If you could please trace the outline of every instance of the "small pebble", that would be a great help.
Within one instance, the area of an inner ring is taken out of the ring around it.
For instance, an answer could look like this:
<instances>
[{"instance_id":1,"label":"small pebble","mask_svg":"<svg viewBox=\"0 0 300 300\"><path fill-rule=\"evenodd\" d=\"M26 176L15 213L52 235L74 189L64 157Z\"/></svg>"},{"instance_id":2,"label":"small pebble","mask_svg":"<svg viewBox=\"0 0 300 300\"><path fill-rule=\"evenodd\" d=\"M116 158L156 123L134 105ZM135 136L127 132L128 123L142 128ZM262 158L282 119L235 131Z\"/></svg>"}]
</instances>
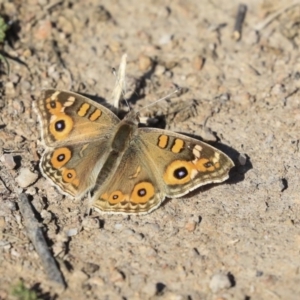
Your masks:
<instances>
[{"instance_id":1,"label":"small pebble","mask_svg":"<svg viewBox=\"0 0 300 300\"><path fill-rule=\"evenodd\" d=\"M25 80L23 80L19 83L21 84L21 88L23 92L26 91L30 91L32 87L32 85L29 81Z\"/></svg>"},{"instance_id":2,"label":"small pebble","mask_svg":"<svg viewBox=\"0 0 300 300\"><path fill-rule=\"evenodd\" d=\"M82 221L82 225L84 229L85 230L89 231L90 230L96 230L100 228L100 224L99 219L95 218L91 218L87 217Z\"/></svg>"},{"instance_id":3,"label":"small pebble","mask_svg":"<svg viewBox=\"0 0 300 300\"><path fill-rule=\"evenodd\" d=\"M284 85L282 84L276 83L278 84L276 84L272 87L271 94L276 96L281 95L286 92L286 89Z\"/></svg>"},{"instance_id":4,"label":"small pebble","mask_svg":"<svg viewBox=\"0 0 300 300\"><path fill-rule=\"evenodd\" d=\"M219 101L225 102L229 100L230 100L230 94L228 93L225 93L221 94L219 98L221 100Z\"/></svg>"},{"instance_id":5,"label":"small pebble","mask_svg":"<svg viewBox=\"0 0 300 300\"><path fill-rule=\"evenodd\" d=\"M145 275L140 273L136 274L136 273L132 274L131 274L128 281L129 286L131 289L132 290L139 290L144 286L145 282ZM139 268L139 266L136 267ZM132 267L132 264L131 265Z\"/></svg>"},{"instance_id":6,"label":"small pebble","mask_svg":"<svg viewBox=\"0 0 300 300\"><path fill-rule=\"evenodd\" d=\"M2 229L6 227L6 223L5 218L6 217L2 216L0 218L0 229Z\"/></svg>"},{"instance_id":7,"label":"small pebble","mask_svg":"<svg viewBox=\"0 0 300 300\"><path fill-rule=\"evenodd\" d=\"M144 238L142 234L135 234L135 238L139 241L140 241Z\"/></svg>"},{"instance_id":8,"label":"small pebble","mask_svg":"<svg viewBox=\"0 0 300 300\"><path fill-rule=\"evenodd\" d=\"M161 65L157 65L155 69L155 75L160 76L164 74L166 70L166 69L165 67Z\"/></svg>"},{"instance_id":9,"label":"small pebble","mask_svg":"<svg viewBox=\"0 0 300 300\"><path fill-rule=\"evenodd\" d=\"M17 145L18 144L24 141L24 137L23 137L20 135L16 135L14 139L14 141Z\"/></svg>"},{"instance_id":10,"label":"small pebble","mask_svg":"<svg viewBox=\"0 0 300 300\"><path fill-rule=\"evenodd\" d=\"M13 246L9 243L2 246L2 248L6 251L10 250L12 247Z\"/></svg>"},{"instance_id":11,"label":"small pebble","mask_svg":"<svg viewBox=\"0 0 300 300\"><path fill-rule=\"evenodd\" d=\"M48 4L48 1L46 0L38 0L38 4L42 6L44 6Z\"/></svg>"},{"instance_id":12,"label":"small pebble","mask_svg":"<svg viewBox=\"0 0 300 300\"><path fill-rule=\"evenodd\" d=\"M51 78L55 80L59 80L60 76L60 74L56 68L56 66L53 66L53 65L49 67L48 70L48 74L49 78Z\"/></svg>"},{"instance_id":13,"label":"small pebble","mask_svg":"<svg viewBox=\"0 0 300 300\"><path fill-rule=\"evenodd\" d=\"M133 235L134 233L135 232L131 229L125 229L123 232L124 235Z\"/></svg>"},{"instance_id":14,"label":"small pebble","mask_svg":"<svg viewBox=\"0 0 300 300\"><path fill-rule=\"evenodd\" d=\"M57 26L58 27L59 27L61 31L65 33L66 35L71 34L74 30L74 28L72 22L67 18L62 15L60 15L59 17L58 15Z\"/></svg>"},{"instance_id":15,"label":"small pebble","mask_svg":"<svg viewBox=\"0 0 300 300\"><path fill-rule=\"evenodd\" d=\"M12 170L13 169L16 167L16 163L15 163L13 155L9 153L10 154L3 154L0 158L0 160L7 168Z\"/></svg>"},{"instance_id":16,"label":"small pebble","mask_svg":"<svg viewBox=\"0 0 300 300\"><path fill-rule=\"evenodd\" d=\"M159 18L161 19L165 19L169 17L172 11L168 6L164 7L160 7L162 8L158 11Z\"/></svg>"},{"instance_id":17,"label":"small pebble","mask_svg":"<svg viewBox=\"0 0 300 300\"><path fill-rule=\"evenodd\" d=\"M240 153L238 159L240 165L243 166L246 164L247 160L247 158L245 154Z\"/></svg>"},{"instance_id":18,"label":"small pebble","mask_svg":"<svg viewBox=\"0 0 300 300\"><path fill-rule=\"evenodd\" d=\"M146 252L146 256L149 257L153 257L157 256L157 252L151 247L149 247Z\"/></svg>"},{"instance_id":19,"label":"small pebble","mask_svg":"<svg viewBox=\"0 0 300 300\"><path fill-rule=\"evenodd\" d=\"M149 224L145 224L147 225L145 226L149 234L151 233L152 234L154 233L155 234L159 232L160 232L161 229L159 225L155 223L147 223Z\"/></svg>"},{"instance_id":20,"label":"small pebble","mask_svg":"<svg viewBox=\"0 0 300 300\"><path fill-rule=\"evenodd\" d=\"M26 194L27 193L32 196L36 194L36 188L32 186L30 187L26 190Z\"/></svg>"},{"instance_id":21,"label":"small pebble","mask_svg":"<svg viewBox=\"0 0 300 300\"><path fill-rule=\"evenodd\" d=\"M13 247L11 250L11 255L16 257L20 257L19 251L18 253Z\"/></svg>"},{"instance_id":22,"label":"small pebble","mask_svg":"<svg viewBox=\"0 0 300 300\"><path fill-rule=\"evenodd\" d=\"M9 201L7 201L7 207L12 211L16 211L17 210L17 206L15 202Z\"/></svg>"},{"instance_id":23,"label":"small pebble","mask_svg":"<svg viewBox=\"0 0 300 300\"><path fill-rule=\"evenodd\" d=\"M27 187L34 183L38 178L38 174L33 172L28 168L22 168L19 173L19 174L16 178L16 180L19 186L23 188Z\"/></svg>"},{"instance_id":24,"label":"small pebble","mask_svg":"<svg viewBox=\"0 0 300 300\"><path fill-rule=\"evenodd\" d=\"M14 215L15 219L19 226L19 228L23 228L22 219L21 221L21 216L19 214L15 214L17 215Z\"/></svg>"},{"instance_id":25,"label":"small pebble","mask_svg":"<svg viewBox=\"0 0 300 300\"><path fill-rule=\"evenodd\" d=\"M188 221L185 226L185 229L190 232L193 232L195 230L197 223L194 221Z\"/></svg>"},{"instance_id":26,"label":"small pebble","mask_svg":"<svg viewBox=\"0 0 300 300\"><path fill-rule=\"evenodd\" d=\"M173 76L173 72L169 70L165 72L165 76L168 78L172 78Z\"/></svg>"},{"instance_id":27,"label":"small pebble","mask_svg":"<svg viewBox=\"0 0 300 300\"><path fill-rule=\"evenodd\" d=\"M169 34L166 34L162 36L161 37L159 40L159 44L162 45L168 44L173 38L173 35Z\"/></svg>"},{"instance_id":28,"label":"small pebble","mask_svg":"<svg viewBox=\"0 0 300 300\"><path fill-rule=\"evenodd\" d=\"M145 299L150 298L155 296L157 291L156 286L154 283L149 282L147 283L146 283L142 289L142 293L143 293L148 297Z\"/></svg>"},{"instance_id":29,"label":"small pebble","mask_svg":"<svg viewBox=\"0 0 300 300\"><path fill-rule=\"evenodd\" d=\"M240 92L235 94L234 94L232 98L234 102L235 102L243 106L248 107L250 104L251 106L252 96L247 92Z\"/></svg>"},{"instance_id":30,"label":"small pebble","mask_svg":"<svg viewBox=\"0 0 300 300\"><path fill-rule=\"evenodd\" d=\"M204 140L205 141L212 142L216 142L217 140L216 136L211 129L205 126L204 125L201 132L201 136Z\"/></svg>"},{"instance_id":31,"label":"small pebble","mask_svg":"<svg viewBox=\"0 0 300 300\"><path fill-rule=\"evenodd\" d=\"M196 56L193 61L193 68L197 70L198 71L200 71L203 67L205 62L205 58L201 56Z\"/></svg>"},{"instance_id":32,"label":"small pebble","mask_svg":"<svg viewBox=\"0 0 300 300\"><path fill-rule=\"evenodd\" d=\"M59 192L56 188L52 186L46 185L46 195L49 202L56 203L54 202L58 203L62 201L63 197L62 193ZM46 179L42 179L42 183L45 183Z\"/></svg>"},{"instance_id":33,"label":"small pebble","mask_svg":"<svg viewBox=\"0 0 300 300\"><path fill-rule=\"evenodd\" d=\"M11 96L15 94L15 88L13 82L9 81L7 83L6 81L5 88L5 94Z\"/></svg>"},{"instance_id":34,"label":"small pebble","mask_svg":"<svg viewBox=\"0 0 300 300\"><path fill-rule=\"evenodd\" d=\"M212 276L209 286L213 293L216 293L224 289L228 289L231 287L231 283L227 274L219 273Z\"/></svg>"},{"instance_id":35,"label":"small pebble","mask_svg":"<svg viewBox=\"0 0 300 300\"><path fill-rule=\"evenodd\" d=\"M74 270L72 273L70 281L72 281L70 282L77 285L78 282L83 282L85 281L90 277L82 271L80 270Z\"/></svg>"},{"instance_id":36,"label":"small pebble","mask_svg":"<svg viewBox=\"0 0 300 300\"><path fill-rule=\"evenodd\" d=\"M4 240L0 240L0 247L2 248L3 247L4 248L6 246L11 244L9 242Z\"/></svg>"},{"instance_id":37,"label":"small pebble","mask_svg":"<svg viewBox=\"0 0 300 300\"><path fill-rule=\"evenodd\" d=\"M102 5L99 5L93 12L92 19L98 23L103 22L107 22L112 19L111 13Z\"/></svg>"},{"instance_id":38,"label":"small pebble","mask_svg":"<svg viewBox=\"0 0 300 300\"><path fill-rule=\"evenodd\" d=\"M68 237L76 236L78 233L78 229L76 228L72 228L68 230L67 231L66 233Z\"/></svg>"},{"instance_id":39,"label":"small pebble","mask_svg":"<svg viewBox=\"0 0 300 300\"><path fill-rule=\"evenodd\" d=\"M38 40L46 40L51 34L52 29L52 25L50 21L48 20L41 20L38 24L36 28L37 28L36 32L35 33L35 38Z\"/></svg>"},{"instance_id":40,"label":"small pebble","mask_svg":"<svg viewBox=\"0 0 300 300\"><path fill-rule=\"evenodd\" d=\"M20 80L20 78L19 74L11 74L10 78L11 82L15 83L13 84L18 84Z\"/></svg>"},{"instance_id":41,"label":"small pebble","mask_svg":"<svg viewBox=\"0 0 300 300\"><path fill-rule=\"evenodd\" d=\"M109 48L110 48L112 52L117 53L115 52L119 52L122 47L122 44L119 42L115 40L111 41L109 44Z\"/></svg>"},{"instance_id":42,"label":"small pebble","mask_svg":"<svg viewBox=\"0 0 300 300\"><path fill-rule=\"evenodd\" d=\"M123 282L124 280L125 279L123 273L116 269L114 269L111 274L110 277L110 281L114 283L119 282Z\"/></svg>"},{"instance_id":43,"label":"small pebble","mask_svg":"<svg viewBox=\"0 0 300 300\"><path fill-rule=\"evenodd\" d=\"M86 262L82 269L82 271L89 275L93 273L94 273L100 269L99 265L97 264L87 262L87 264Z\"/></svg>"},{"instance_id":44,"label":"small pebble","mask_svg":"<svg viewBox=\"0 0 300 300\"><path fill-rule=\"evenodd\" d=\"M180 295L170 292L166 292L165 294L164 292L163 299L168 300L185 300L190 299L190 297L186 297L182 295Z\"/></svg>"},{"instance_id":45,"label":"small pebble","mask_svg":"<svg viewBox=\"0 0 300 300\"><path fill-rule=\"evenodd\" d=\"M52 219L52 217L51 213L44 209L41 211L41 216L43 219L43 223L46 224L50 223Z\"/></svg>"},{"instance_id":46,"label":"small pebble","mask_svg":"<svg viewBox=\"0 0 300 300\"><path fill-rule=\"evenodd\" d=\"M151 58L147 56L142 54L142 55L139 56L139 68L141 71L145 71L149 70L153 63L152 62Z\"/></svg>"},{"instance_id":47,"label":"small pebble","mask_svg":"<svg viewBox=\"0 0 300 300\"><path fill-rule=\"evenodd\" d=\"M102 278L98 277L92 277L88 279L87 282L87 283L91 285L102 286L104 285L104 280Z\"/></svg>"},{"instance_id":48,"label":"small pebble","mask_svg":"<svg viewBox=\"0 0 300 300\"><path fill-rule=\"evenodd\" d=\"M42 201L38 195L36 195L33 197L33 201L32 199L31 203L34 207L37 212L41 213L45 206L44 202ZM26 190L26 193L28 193L28 190Z\"/></svg>"},{"instance_id":49,"label":"small pebble","mask_svg":"<svg viewBox=\"0 0 300 300\"><path fill-rule=\"evenodd\" d=\"M25 109L24 104L22 101L15 99L13 102L13 107L16 113L19 114L23 113Z\"/></svg>"},{"instance_id":50,"label":"small pebble","mask_svg":"<svg viewBox=\"0 0 300 300\"><path fill-rule=\"evenodd\" d=\"M121 223L117 223L114 225L115 229L120 230L124 227L123 226Z\"/></svg>"},{"instance_id":51,"label":"small pebble","mask_svg":"<svg viewBox=\"0 0 300 300\"><path fill-rule=\"evenodd\" d=\"M24 58L28 58L32 56L32 52L31 49L27 48L26 48L22 54L22 55Z\"/></svg>"}]
</instances>

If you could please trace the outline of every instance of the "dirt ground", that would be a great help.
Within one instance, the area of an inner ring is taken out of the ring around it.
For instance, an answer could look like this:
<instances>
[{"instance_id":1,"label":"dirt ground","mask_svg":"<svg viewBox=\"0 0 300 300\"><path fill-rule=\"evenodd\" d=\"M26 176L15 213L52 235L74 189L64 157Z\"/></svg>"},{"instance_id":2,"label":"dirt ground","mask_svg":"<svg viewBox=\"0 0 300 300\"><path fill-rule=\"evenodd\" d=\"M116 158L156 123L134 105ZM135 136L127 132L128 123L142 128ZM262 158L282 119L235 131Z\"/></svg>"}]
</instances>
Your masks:
<instances>
[{"instance_id":1,"label":"dirt ground","mask_svg":"<svg viewBox=\"0 0 300 300\"><path fill-rule=\"evenodd\" d=\"M299 145L300 111L300 36L300 1L247 1L247 12L240 41L234 38L233 33L239 2L215 0L165 1L136 0L116 1L53 1L41 0L9 1L1 0L0 13L12 21L3 47L10 66L9 76L4 62L1 70L0 101L0 299L25 299L13 295L12 289L21 281L41 299L169 299L175 300L222 299L299 299L300 291L299 259L300 236L300 188L299 181L300 159ZM173 91L175 85L182 87L180 94L148 108L144 114L158 119L156 126L197 136L212 143L231 157L236 165L226 182L198 189L184 198L166 200L160 208L146 216L107 215L94 212L87 218L82 219L83 203L62 195L40 174L38 163L43 149L40 142L40 128L32 104L44 88L55 88L79 92L92 97L109 99L116 80L111 68L117 68L123 53L128 55L126 97L133 108L140 108ZM65 290L51 282L27 234L17 200L22 191L28 194L51 251L57 262L67 285ZM27 170L29 176L18 177Z\"/></svg>"}]
</instances>

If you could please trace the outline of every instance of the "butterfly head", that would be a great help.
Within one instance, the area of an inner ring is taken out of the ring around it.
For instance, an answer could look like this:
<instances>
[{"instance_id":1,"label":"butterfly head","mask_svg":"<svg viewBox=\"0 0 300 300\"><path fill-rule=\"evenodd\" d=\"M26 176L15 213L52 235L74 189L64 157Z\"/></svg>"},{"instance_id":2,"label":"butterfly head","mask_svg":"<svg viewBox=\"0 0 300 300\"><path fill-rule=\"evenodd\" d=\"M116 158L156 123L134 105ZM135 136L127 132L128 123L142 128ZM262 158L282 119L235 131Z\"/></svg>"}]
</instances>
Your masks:
<instances>
[{"instance_id":1,"label":"butterfly head","mask_svg":"<svg viewBox=\"0 0 300 300\"><path fill-rule=\"evenodd\" d=\"M140 113L138 111L132 110L125 116L124 120L129 121L129 122L134 124L137 125L140 123Z\"/></svg>"}]
</instances>

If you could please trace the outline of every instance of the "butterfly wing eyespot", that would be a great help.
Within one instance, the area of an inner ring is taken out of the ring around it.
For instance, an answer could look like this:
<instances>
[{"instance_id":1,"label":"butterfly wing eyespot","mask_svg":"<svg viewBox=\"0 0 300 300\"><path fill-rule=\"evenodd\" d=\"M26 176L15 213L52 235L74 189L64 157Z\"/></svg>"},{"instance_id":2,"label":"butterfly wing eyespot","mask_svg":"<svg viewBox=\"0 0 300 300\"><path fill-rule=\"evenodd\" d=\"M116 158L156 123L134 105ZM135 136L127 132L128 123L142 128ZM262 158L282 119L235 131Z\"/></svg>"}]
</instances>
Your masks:
<instances>
[{"instance_id":1,"label":"butterfly wing eyespot","mask_svg":"<svg viewBox=\"0 0 300 300\"><path fill-rule=\"evenodd\" d=\"M66 138L73 128L74 123L72 118L65 114L61 113L54 116L53 117L53 121L52 119L49 126L49 130L56 140L62 140Z\"/></svg>"},{"instance_id":2,"label":"butterfly wing eyespot","mask_svg":"<svg viewBox=\"0 0 300 300\"><path fill-rule=\"evenodd\" d=\"M172 185L183 184L188 182L192 179L195 172L197 172L194 164L188 161L178 160L176 160L167 166L163 176L165 184Z\"/></svg>"},{"instance_id":3,"label":"butterfly wing eyespot","mask_svg":"<svg viewBox=\"0 0 300 300\"><path fill-rule=\"evenodd\" d=\"M52 153L51 160L51 164L55 169L59 169L62 167L71 159L72 155L70 148L64 147L62 148L57 149Z\"/></svg>"},{"instance_id":4,"label":"butterfly wing eyespot","mask_svg":"<svg viewBox=\"0 0 300 300\"><path fill-rule=\"evenodd\" d=\"M47 98L46 101L46 108L50 114L55 115L59 114L61 111L63 106L62 105L57 99L53 100L51 98Z\"/></svg>"},{"instance_id":5,"label":"butterfly wing eyespot","mask_svg":"<svg viewBox=\"0 0 300 300\"><path fill-rule=\"evenodd\" d=\"M195 164L198 171L201 172L211 172L215 171L215 170L220 168L220 163L218 161L214 162L211 160L206 158L202 158L202 159L197 160Z\"/></svg>"},{"instance_id":6,"label":"butterfly wing eyespot","mask_svg":"<svg viewBox=\"0 0 300 300\"><path fill-rule=\"evenodd\" d=\"M155 189L152 183L148 182L141 182L137 184L134 187L130 197L130 201L137 204L142 203L140 204L147 203L155 194Z\"/></svg>"},{"instance_id":7,"label":"butterfly wing eyespot","mask_svg":"<svg viewBox=\"0 0 300 300\"><path fill-rule=\"evenodd\" d=\"M79 181L76 177L76 171L73 169L69 169L65 168L64 170L63 168L62 174L62 178L65 183L70 183L75 186L77 186L79 185Z\"/></svg>"},{"instance_id":8,"label":"butterfly wing eyespot","mask_svg":"<svg viewBox=\"0 0 300 300\"><path fill-rule=\"evenodd\" d=\"M124 194L120 191L116 191L112 193L111 193L107 199L111 204L115 204L128 200L129 196Z\"/></svg>"}]
</instances>

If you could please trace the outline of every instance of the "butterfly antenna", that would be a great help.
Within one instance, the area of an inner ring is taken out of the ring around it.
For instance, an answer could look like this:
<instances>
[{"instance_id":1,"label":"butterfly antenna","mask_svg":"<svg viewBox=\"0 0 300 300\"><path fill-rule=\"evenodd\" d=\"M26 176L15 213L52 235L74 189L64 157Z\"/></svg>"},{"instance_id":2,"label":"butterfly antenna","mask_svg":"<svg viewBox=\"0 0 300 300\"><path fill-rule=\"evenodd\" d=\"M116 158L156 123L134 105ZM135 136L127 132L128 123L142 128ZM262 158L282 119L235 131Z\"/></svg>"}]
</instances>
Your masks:
<instances>
[{"instance_id":1,"label":"butterfly antenna","mask_svg":"<svg viewBox=\"0 0 300 300\"><path fill-rule=\"evenodd\" d=\"M113 67L112 71L113 73L116 77L116 81L114 89L112 93L112 101L113 105L115 108L119 108L120 101L124 96L126 92L126 83L125 78L127 59L127 54L123 54L120 65L117 73ZM126 99L124 99L128 107L130 108L128 103Z\"/></svg>"},{"instance_id":2,"label":"butterfly antenna","mask_svg":"<svg viewBox=\"0 0 300 300\"><path fill-rule=\"evenodd\" d=\"M175 90L167 95L155 101L154 102L147 105L141 108L138 112L139 112L144 109L156 104L157 103L164 100L169 98L173 95L180 92L181 90L181 88L177 86Z\"/></svg>"}]
</instances>

